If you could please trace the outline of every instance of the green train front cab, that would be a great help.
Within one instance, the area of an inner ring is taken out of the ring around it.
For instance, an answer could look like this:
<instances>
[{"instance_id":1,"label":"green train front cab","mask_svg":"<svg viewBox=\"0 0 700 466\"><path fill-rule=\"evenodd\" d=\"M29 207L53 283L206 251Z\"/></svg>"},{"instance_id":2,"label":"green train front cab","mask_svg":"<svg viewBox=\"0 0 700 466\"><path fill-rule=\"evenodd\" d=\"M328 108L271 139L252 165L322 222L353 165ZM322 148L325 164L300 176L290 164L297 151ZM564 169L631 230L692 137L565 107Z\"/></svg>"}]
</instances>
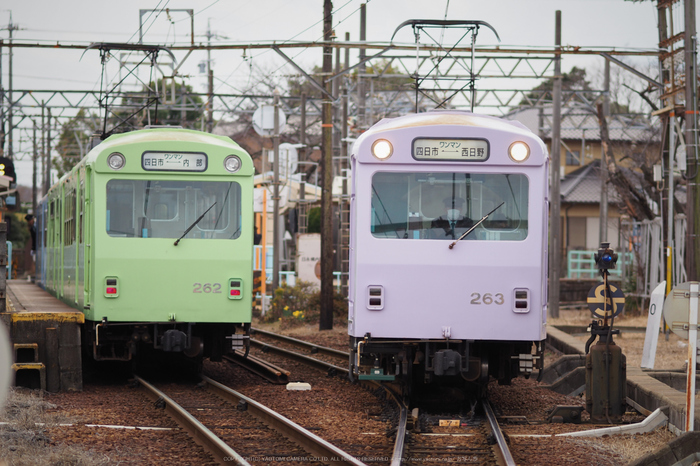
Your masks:
<instances>
[{"instance_id":1,"label":"green train front cab","mask_svg":"<svg viewBox=\"0 0 700 466\"><path fill-rule=\"evenodd\" d=\"M231 139L188 130L154 129L113 136L95 148L87 164L89 226L86 256L90 258L86 266L83 307L86 320L86 336L92 344L94 359L128 360L141 348L183 353L189 357L207 356L215 360L235 347L247 345L252 310L253 226L253 166L250 156Z\"/></svg>"}]
</instances>

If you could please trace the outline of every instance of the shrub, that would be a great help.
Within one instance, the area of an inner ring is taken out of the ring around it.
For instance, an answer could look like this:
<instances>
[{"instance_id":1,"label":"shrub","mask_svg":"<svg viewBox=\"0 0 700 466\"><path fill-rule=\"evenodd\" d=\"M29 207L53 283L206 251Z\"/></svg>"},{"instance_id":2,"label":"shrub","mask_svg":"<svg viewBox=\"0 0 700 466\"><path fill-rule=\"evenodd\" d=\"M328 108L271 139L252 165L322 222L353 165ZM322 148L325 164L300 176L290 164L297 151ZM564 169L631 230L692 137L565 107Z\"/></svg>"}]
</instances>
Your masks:
<instances>
[{"instance_id":1,"label":"shrub","mask_svg":"<svg viewBox=\"0 0 700 466\"><path fill-rule=\"evenodd\" d=\"M315 286L308 282L298 280L294 287L283 285L278 287L267 311L262 318L263 322L283 321L284 326L292 326L304 323L313 323L318 322L320 315L320 292ZM334 292L333 311L334 317L344 322L347 318L347 300L341 293Z\"/></svg>"}]
</instances>

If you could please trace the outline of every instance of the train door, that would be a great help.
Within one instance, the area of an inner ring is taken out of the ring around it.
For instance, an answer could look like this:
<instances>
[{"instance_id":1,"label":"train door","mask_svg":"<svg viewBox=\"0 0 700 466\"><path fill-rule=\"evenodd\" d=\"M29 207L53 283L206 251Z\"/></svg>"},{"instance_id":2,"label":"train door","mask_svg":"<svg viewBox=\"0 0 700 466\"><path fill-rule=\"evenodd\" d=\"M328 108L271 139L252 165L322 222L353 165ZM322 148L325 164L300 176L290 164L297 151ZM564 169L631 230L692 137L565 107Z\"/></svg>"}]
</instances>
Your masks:
<instances>
[{"instance_id":1,"label":"train door","mask_svg":"<svg viewBox=\"0 0 700 466\"><path fill-rule=\"evenodd\" d=\"M83 266L84 260L84 235L83 230L84 226L83 222L84 208L84 170L80 170L76 173L78 177L77 182L78 189L76 195L76 220L77 224L76 243L76 277L75 300L80 309L84 302L83 290L84 276L84 270Z\"/></svg>"},{"instance_id":2,"label":"train door","mask_svg":"<svg viewBox=\"0 0 700 466\"><path fill-rule=\"evenodd\" d=\"M91 294L91 283L92 279L91 268L91 251L93 239L93 230L91 220L92 215L91 210L91 179L92 181L91 167L85 167L83 191L83 220L84 254L82 263L84 268L83 277L84 275L83 288L83 308L89 307L92 303L90 298Z\"/></svg>"},{"instance_id":3,"label":"train door","mask_svg":"<svg viewBox=\"0 0 700 466\"><path fill-rule=\"evenodd\" d=\"M49 209L46 224L45 236L44 239L47 252L46 255L47 259L46 270L46 284L48 289L55 290L55 258L56 254L54 240L54 227L56 212L56 200L52 194L48 201Z\"/></svg>"},{"instance_id":4,"label":"train door","mask_svg":"<svg viewBox=\"0 0 700 466\"><path fill-rule=\"evenodd\" d=\"M62 236L63 214L63 185L58 188L58 195L56 199L56 213L54 219L54 247L55 252L54 269L55 289L58 297L63 297L63 257Z\"/></svg>"}]
</instances>

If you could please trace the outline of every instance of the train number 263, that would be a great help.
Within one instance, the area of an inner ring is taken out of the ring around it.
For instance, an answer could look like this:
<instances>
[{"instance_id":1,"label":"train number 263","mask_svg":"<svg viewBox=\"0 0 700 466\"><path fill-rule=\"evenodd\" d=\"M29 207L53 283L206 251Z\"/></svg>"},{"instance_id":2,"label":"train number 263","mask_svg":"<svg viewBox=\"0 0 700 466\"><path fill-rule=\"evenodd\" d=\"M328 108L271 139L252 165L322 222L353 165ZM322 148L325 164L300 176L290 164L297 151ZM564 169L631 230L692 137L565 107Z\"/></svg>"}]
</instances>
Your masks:
<instances>
[{"instance_id":1,"label":"train number 263","mask_svg":"<svg viewBox=\"0 0 700 466\"><path fill-rule=\"evenodd\" d=\"M221 293L221 283L216 283L212 284L208 283L203 284L199 283L193 283L193 293Z\"/></svg>"},{"instance_id":2,"label":"train number 263","mask_svg":"<svg viewBox=\"0 0 700 466\"><path fill-rule=\"evenodd\" d=\"M480 293L475 292L471 294L471 299L470 303L475 305L479 305L483 304L485 305L489 305L493 304L500 305L504 304L504 294L500 293L493 294L489 293L480 294Z\"/></svg>"}]
</instances>

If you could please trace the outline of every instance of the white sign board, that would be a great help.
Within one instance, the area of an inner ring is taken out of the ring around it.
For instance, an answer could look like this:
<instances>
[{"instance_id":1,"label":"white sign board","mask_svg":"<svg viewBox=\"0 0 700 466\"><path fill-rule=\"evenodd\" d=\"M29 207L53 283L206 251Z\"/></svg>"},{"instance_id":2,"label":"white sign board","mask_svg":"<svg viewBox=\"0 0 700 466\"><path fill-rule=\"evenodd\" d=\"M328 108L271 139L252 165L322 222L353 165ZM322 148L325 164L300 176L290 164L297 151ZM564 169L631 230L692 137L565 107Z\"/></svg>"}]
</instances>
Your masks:
<instances>
[{"instance_id":1,"label":"white sign board","mask_svg":"<svg viewBox=\"0 0 700 466\"><path fill-rule=\"evenodd\" d=\"M272 186L268 188L263 187L259 188L254 188L254 212L258 213L262 213L263 209L263 190L267 190L266 201L267 206L266 210L269 215L274 211L274 204ZM280 195L279 206L281 211L285 211L289 198L290 189L289 186L282 186L279 191Z\"/></svg>"},{"instance_id":2,"label":"white sign board","mask_svg":"<svg viewBox=\"0 0 700 466\"><path fill-rule=\"evenodd\" d=\"M298 167L298 153L297 149L293 144L287 143L281 143L279 147L280 160L279 165L279 176L286 178L295 173ZM273 167L274 159L274 151L268 151L268 160L270 167Z\"/></svg>"},{"instance_id":3,"label":"white sign board","mask_svg":"<svg viewBox=\"0 0 700 466\"><path fill-rule=\"evenodd\" d=\"M655 358L659 334L666 287L666 281L661 281L654 290L651 295L645 339L641 364L641 368L654 369Z\"/></svg>"},{"instance_id":4,"label":"white sign board","mask_svg":"<svg viewBox=\"0 0 700 466\"><path fill-rule=\"evenodd\" d=\"M274 105L262 105L255 110L252 120L253 127L257 134L261 136L268 137L274 136ZM286 116L281 108L278 107L279 125L279 133L282 132L286 124Z\"/></svg>"},{"instance_id":5,"label":"white sign board","mask_svg":"<svg viewBox=\"0 0 700 466\"><path fill-rule=\"evenodd\" d=\"M298 280L309 282L319 288L321 284L320 277L321 234L317 233L297 234L297 257L296 268Z\"/></svg>"}]
</instances>

